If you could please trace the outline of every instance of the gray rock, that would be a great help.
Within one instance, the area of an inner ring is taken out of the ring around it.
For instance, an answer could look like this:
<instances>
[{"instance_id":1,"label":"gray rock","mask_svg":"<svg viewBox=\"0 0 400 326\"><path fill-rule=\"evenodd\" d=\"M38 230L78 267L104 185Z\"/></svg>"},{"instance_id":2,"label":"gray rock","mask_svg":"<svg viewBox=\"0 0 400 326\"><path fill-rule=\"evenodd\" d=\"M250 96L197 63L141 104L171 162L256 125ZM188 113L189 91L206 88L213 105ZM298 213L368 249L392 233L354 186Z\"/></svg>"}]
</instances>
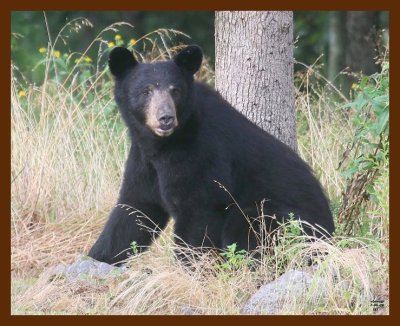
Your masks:
<instances>
[{"instance_id":1,"label":"gray rock","mask_svg":"<svg viewBox=\"0 0 400 326\"><path fill-rule=\"evenodd\" d=\"M60 264L55 267L53 269L52 273L53 275L65 273L64 272L66 268L65 265L61 264Z\"/></svg>"},{"instance_id":2,"label":"gray rock","mask_svg":"<svg viewBox=\"0 0 400 326\"><path fill-rule=\"evenodd\" d=\"M190 306L184 306L181 311L182 315L202 315L205 313L199 308L198 308Z\"/></svg>"},{"instance_id":3,"label":"gray rock","mask_svg":"<svg viewBox=\"0 0 400 326\"><path fill-rule=\"evenodd\" d=\"M95 268L95 265L93 261L88 260L84 260L80 262L79 263L78 268L80 272L80 273L84 273L88 274L89 273Z\"/></svg>"},{"instance_id":4,"label":"gray rock","mask_svg":"<svg viewBox=\"0 0 400 326\"><path fill-rule=\"evenodd\" d=\"M107 276L115 267L112 266L106 263L102 262L100 262L97 267L98 275L102 278L106 278Z\"/></svg>"},{"instance_id":5,"label":"gray rock","mask_svg":"<svg viewBox=\"0 0 400 326\"><path fill-rule=\"evenodd\" d=\"M89 257L85 256L79 256L73 264L67 265L60 264L55 267L52 272L52 275L60 275L64 277L69 281L84 280L95 277L103 279L110 277L119 275L125 271L127 267L116 267L103 262L99 262Z\"/></svg>"},{"instance_id":6,"label":"gray rock","mask_svg":"<svg viewBox=\"0 0 400 326\"><path fill-rule=\"evenodd\" d=\"M317 287L319 287L317 296L324 297L325 290L321 279L313 279L313 276L307 272L295 270L290 270L272 282L262 286L244 305L241 310L241 314L279 314L283 309L288 308L286 303L304 299L307 295L311 284L314 282L318 282Z\"/></svg>"}]
</instances>

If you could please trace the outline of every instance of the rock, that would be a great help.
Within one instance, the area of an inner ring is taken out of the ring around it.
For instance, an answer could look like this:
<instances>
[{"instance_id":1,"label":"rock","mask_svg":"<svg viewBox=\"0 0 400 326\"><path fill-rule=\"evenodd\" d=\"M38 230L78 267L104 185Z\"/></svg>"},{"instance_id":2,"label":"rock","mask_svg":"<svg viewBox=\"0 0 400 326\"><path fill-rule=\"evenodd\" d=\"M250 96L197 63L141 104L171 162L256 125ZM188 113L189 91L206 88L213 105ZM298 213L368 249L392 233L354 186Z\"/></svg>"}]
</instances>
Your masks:
<instances>
[{"instance_id":1,"label":"rock","mask_svg":"<svg viewBox=\"0 0 400 326\"><path fill-rule=\"evenodd\" d=\"M93 261L88 260L84 260L80 262L79 263L78 268L81 273L84 273L88 274L93 270L95 266Z\"/></svg>"},{"instance_id":2,"label":"rock","mask_svg":"<svg viewBox=\"0 0 400 326\"><path fill-rule=\"evenodd\" d=\"M89 257L85 256L79 256L73 264L69 265L58 264L52 271L52 275L59 275L63 276L70 281L83 280L91 277L95 277L103 279L114 276L119 275L125 271L127 267L119 267L113 266L103 262L99 262Z\"/></svg>"},{"instance_id":3,"label":"rock","mask_svg":"<svg viewBox=\"0 0 400 326\"><path fill-rule=\"evenodd\" d=\"M58 274L62 274L65 270L66 269L65 265L61 264L58 265L54 268L53 269L52 274L54 275Z\"/></svg>"},{"instance_id":4,"label":"rock","mask_svg":"<svg viewBox=\"0 0 400 326\"><path fill-rule=\"evenodd\" d=\"M97 267L97 271L99 276L102 278L106 278L107 276L115 267L112 266L106 263L102 262L100 262Z\"/></svg>"},{"instance_id":5,"label":"rock","mask_svg":"<svg viewBox=\"0 0 400 326\"><path fill-rule=\"evenodd\" d=\"M181 311L182 315L202 315L205 313L199 308L198 308L191 306L184 306Z\"/></svg>"},{"instance_id":6,"label":"rock","mask_svg":"<svg viewBox=\"0 0 400 326\"><path fill-rule=\"evenodd\" d=\"M318 282L317 286L319 287L317 297L323 297L326 290L323 285L322 280L318 278L313 280L313 276L307 272L296 270L290 270L272 282L262 286L244 305L241 310L241 314L279 314L284 308L287 309L287 302L291 302L301 300L305 298L310 286L314 282Z\"/></svg>"}]
</instances>

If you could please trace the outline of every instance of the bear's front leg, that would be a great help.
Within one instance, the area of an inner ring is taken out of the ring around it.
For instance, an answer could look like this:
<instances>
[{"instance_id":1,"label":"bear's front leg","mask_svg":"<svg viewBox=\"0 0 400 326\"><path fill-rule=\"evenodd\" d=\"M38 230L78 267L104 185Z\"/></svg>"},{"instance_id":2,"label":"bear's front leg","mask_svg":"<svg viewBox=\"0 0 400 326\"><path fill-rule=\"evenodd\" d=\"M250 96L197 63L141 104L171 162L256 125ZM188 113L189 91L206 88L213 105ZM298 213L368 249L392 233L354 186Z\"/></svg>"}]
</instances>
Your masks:
<instances>
[{"instance_id":1,"label":"bear's front leg","mask_svg":"<svg viewBox=\"0 0 400 326\"><path fill-rule=\"evenodd\" d=\"M134 254L131 243L135 241L135 246L139 252L145 249L165 226L168 220L168 214L158 206L146 204L133 204L131 209L126 205L118 205L113 209L107 222L97 241L90 250L88 255L96 260L110 264L120 264L132 254Z\"/></svg>"}]
</instances>

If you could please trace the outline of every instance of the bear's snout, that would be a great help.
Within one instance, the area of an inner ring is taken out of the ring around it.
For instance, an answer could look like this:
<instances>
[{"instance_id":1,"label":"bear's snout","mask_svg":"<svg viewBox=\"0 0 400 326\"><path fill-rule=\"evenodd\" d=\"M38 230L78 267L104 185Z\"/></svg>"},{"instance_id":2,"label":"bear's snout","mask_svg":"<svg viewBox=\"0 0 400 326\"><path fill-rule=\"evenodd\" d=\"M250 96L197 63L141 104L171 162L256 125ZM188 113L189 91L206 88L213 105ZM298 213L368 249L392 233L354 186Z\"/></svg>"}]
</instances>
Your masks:
<instances>
[{"instance_id":1,"label":"bear's snout","mask_svg":"<svg viewBox=\"0 0 400 326\"><path fill-rule=\"evenodd\" d=\"M160 128L164 130L167 130L173 127L174 122L175 118L175 116L167 114L162 114L158 119L158 120L160 124Z\"/></svg>"},{"instance_id":2,"label":"bear's snout","mask_svg":"<svg viewBox=\"0 0 400 326\"><path fill-rule=\"evenodd\" d=\"M168 91L161 91L157 90L153 92L146 111L146 123L152 130L155 134L159 136L164 137L171 135L174 131L178 124L176 113L175 103Z\"/></svg>"}]
</instances>

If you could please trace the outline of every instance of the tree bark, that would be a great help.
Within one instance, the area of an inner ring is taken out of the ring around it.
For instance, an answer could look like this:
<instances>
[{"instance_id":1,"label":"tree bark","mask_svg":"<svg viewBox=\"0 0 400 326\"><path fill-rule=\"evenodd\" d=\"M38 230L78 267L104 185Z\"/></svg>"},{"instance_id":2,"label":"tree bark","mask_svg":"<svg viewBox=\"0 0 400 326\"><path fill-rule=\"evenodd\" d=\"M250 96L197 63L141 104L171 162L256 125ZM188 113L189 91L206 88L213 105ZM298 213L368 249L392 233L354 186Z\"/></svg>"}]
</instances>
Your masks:
<instances>
[{"instance_id":1,"label":"tree bark","mask_svg":"<svg viewBox=\"0 0 400 326\"><path fill-rule=\"evenodd\" d=\"M377 56L375 49L373 38L373 28L379 24L379 12L373 11L348 11L346 21L347 37L346 64L350 67L351 71L358 72L362 71L364 74L369 75L377 72L379 67L377 66L375 57Z\"/></svg>"},{"instance_id":2,"label":"tree bark","mask_svg":"<svg viewBox=\"0 0 400 326\"><path fill-rule=\"evenodd\" d=\"M328 58L328 79L333 82L338 86L342 84L343 80L338 74L344 69L346 68L345 61L345 32L346 34L345 25L346 17L344 12L338 11L331 11L329 14L329 26L328 43L329 47Z\"/></svg>"},{"instance_id":3,"label":"tree bark","mask_svg":"<svg viewBox=\"0 0 400 326\"><path fill-rule=\"evenodd\" d=\"M215 41L216 45L215 82L216 88L224 98L249 119L268 132L297 151L294 99L293 68L293 13L288 11L239 11L235 12L222 11L216 12L215 21Z\"/></svg>"}]
</instances>

